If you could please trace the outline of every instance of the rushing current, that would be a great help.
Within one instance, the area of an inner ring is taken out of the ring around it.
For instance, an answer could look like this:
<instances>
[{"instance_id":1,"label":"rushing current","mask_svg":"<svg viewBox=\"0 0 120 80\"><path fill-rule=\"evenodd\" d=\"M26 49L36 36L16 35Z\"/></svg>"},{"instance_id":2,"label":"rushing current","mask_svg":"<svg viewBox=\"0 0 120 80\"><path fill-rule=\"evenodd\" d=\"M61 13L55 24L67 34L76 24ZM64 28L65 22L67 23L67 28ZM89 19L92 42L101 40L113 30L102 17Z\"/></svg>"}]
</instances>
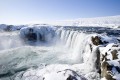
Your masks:
<instances>
[{"instance_id":1,"label":"rushing current","mask_svg":"<svg viewBox=\"0 0 120 80\"><path fill-rule=\"evenodd\" d=\"M98 80L101 78L95 73L94 68L94 56L95 48L92 55L89 44L91 43L91 36L95 36L98 35L104 38L104 37L112 41L116 42L114 38L119 38L120 36L120 30L110 29L112 28L96 27L86 27L66 26L62 27L46 26L34 26L30 27L26 26L19 30L9 31L0 31L0 80L48 80L48 78L44 79L42 77L36 78L35 75L40 76L44 76L46 77L46 73L58 71L66 69L71 69L77 71L77 73L86 77L87 79L92 80ZM30 75L28 72L30 72L31 71ZM49 78L49 80L53 79L51 78L52 79ZM33 73L37 72L36 73L36 74Z\"/></svg>"}]
</instances>

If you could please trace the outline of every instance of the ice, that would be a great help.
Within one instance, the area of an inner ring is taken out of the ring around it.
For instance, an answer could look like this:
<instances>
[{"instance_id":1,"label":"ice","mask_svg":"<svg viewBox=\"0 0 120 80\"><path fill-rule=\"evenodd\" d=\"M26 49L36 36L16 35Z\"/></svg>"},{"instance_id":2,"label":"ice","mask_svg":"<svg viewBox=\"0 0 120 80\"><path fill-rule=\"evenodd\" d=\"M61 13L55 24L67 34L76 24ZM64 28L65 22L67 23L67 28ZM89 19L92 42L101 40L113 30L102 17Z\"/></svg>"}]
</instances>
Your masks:
<instances>
[{"instance_id":1,"label":"ice","mask_svg":"<svg viewBox=\"0 0 120 80\"><path fill-rule=\"evenodd\" d=\"M26 27L22 27L20 31L12 31L10 32L6 31L6 32L2 31L0 35L1 44L0 59L0 79L2 80L6 80L10 78L16 80L64 80L70 79L71 80L100 80L100 74L97 72L99 71L98 66L100 67L100 65L95 61L99 60L98 57L100 58L100 54L101 54L105 55L106 51L110 55L106 57L112 60L112 56L110 52L115 49L119 50L119 46L118 48L113 47L113 45L120 43L117 39L118 36L114 37L106 34L99 34L95 32L90 32L90 33L84 30L83 32L78 30L74 30L74 27L70 27L69 29L62 27L59 28L54 26L42 25L27 25ZM101 38L99 38L103 43L96 45L92 42L92 37L96 37L97 36ZM112 61L108 63L117 66L119 66L119 62L115 62L120 60L118 60ZM119 75L116 70L117 69L113 69L113 71L116 75L113 76L115 77Z\"/></svg>"}]
</instances>

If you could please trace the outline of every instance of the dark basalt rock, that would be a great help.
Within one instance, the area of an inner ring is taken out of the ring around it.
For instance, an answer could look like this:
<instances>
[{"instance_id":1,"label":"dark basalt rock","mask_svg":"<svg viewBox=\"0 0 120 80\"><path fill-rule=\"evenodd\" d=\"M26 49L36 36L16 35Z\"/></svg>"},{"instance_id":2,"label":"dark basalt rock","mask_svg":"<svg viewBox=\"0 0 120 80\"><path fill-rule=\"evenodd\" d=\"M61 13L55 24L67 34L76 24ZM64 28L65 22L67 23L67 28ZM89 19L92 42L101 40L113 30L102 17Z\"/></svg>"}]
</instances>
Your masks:
<instances>
[{"instance_id":1,"label":"dark basalt rock","mask_svg":"<svg viewBox=\"0 0 120 80\"><path fill-rule=\"evenodd\" d=\"M120 45L114 45L111 47L118 47Z\"/></svg>"},{"instance_id":2,"label":"dark basalt rock","mask_svg":"<svg viewBox=\"0 0 120 80\"><path fill-rule=\"evenodd\" d=\"M108 56L107 51L104 56L102 53L101 61L110 61L110 59L107 59L107 54Z\"/></svg>"},{"instance_id":3,"label":"dark basalt rock","mask_svg":"<svg viewBox=\"0 0 120 80\"><path fill-rule=\"evenodd\" d=\"M93 37L92 35L91 39L92 43L97 46L99 45L108 44L110 42L106 41L102 41L101 38L102 37L97 36Z\"/></svg>"},{"instance_id":4,"label":"dark basalt rock","mask_svg":"<svg viewBox=\"0 0 120 80\"><path fill-rule=\"evenodd\" d=\"M95 62L95 65L98 73L101 74L100 63L100 52L98 47L96 50L96 56L97 58Z\"/></svg>"},{"instance_id":5,"label":"dark basalt rock","mask_svg":"<svg viewBox=\"0 0 120 80\"><path fill-rule=\"evenodd\" d=\"M71 75L65 80L77 80L79 79L75 79L77 78Z\"/></svg>"},{"instance_id":6,"label":"dark basalt rock","mask_svg":"<svg viewBox=\"0 0 120 80\"><path fill-rule=\"evenodd\" d=\"M91 44L89 44L91 52L92 52L93 49Z\"/></svg>"},{"instance_id":7,"label":"dark basalt rock","mask_svg":"<svg viewBox=\"0 0 120 80\"><path fill-rule=\"evenodd\" d=\"M112 73L109 73L112 69L114 66L109 64L109 63L105 61L106 62L103 62L101 66L102 70L101 73L102 71L101 76L106 78L108 80L117 80L113 78L111 74Z\"/></svg>"},{"instance_id":8,"label":"dark basalt rock","mask_svg":"<svg viewBox=\"0 0 120 80\"><path fill-rule=\"evenodd\" d=\"M93 37L92 35L91 39L92 43L97 46L103 44L103 43L100 37L97 36Z\"/></svg>"},{"instance_id":9,"label":"dark basalt rock","mask_svg":"<svg viewBox=\"0 0 120 80\"><path fill-rule=\"evenodd\" d=\"M107 52L104 56L102 53L101 61L105 60L106 61L107 60L106 55L107 57Z\"/></svg>"},{"instance_id":10,"label":"dark basalt rock","mask_svg":"<svg viewBox=\"0 0 120 80\"><path fill-rule=\"evenodd\" d=\"M116 80L116 77L113 78L114 75L115 77L118 73L119 76L120 72L120 64L119 66L120 62L118 54L119 56L119 44L113 44L109 50L107 50L109 51L104 53L106 54L102 54L101 57L102 58L101 63L101 77L105 77L106 79L107 80Z\"/></svg>"},{"instance_id":11,"label":"dark basalt rock","mask_svg":"<svg viewBox=\"0 0 120 80\"><path fill-rule=\"evenodd\" d=\"M114 50L110 53L112 54L112 58L113 60L118 59L118 53L117 55L118 51L116 50Z\"/></svg>"}]
</instances>

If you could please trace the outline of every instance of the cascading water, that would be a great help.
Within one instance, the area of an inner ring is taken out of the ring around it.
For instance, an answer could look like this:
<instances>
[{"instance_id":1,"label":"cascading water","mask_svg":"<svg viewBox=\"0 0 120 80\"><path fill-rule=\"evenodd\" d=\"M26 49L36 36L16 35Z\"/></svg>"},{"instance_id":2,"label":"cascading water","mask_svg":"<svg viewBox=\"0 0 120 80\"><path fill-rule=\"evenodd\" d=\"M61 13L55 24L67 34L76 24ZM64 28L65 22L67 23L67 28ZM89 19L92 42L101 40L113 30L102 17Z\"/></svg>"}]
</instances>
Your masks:
<instances>
[{"instance_id":1,"label":"cascading water","mask_svg":"<svg viewBox=\"0 0 120 80\"><path fill-rule=\"evenodd\" d=\"M29 31L29 29L33 29L32 35L33 33L36 34L36 42L42 42L46 44L47 45L46 43L51 42L57 45L53 45L53 46L57 47L58 45L61 46L60 48L62 47L68 50L65 54L64 56L66 56L68 60L71 60L71 63L82 63L83 61L83 57L84 49L87 44L87 41L86 41L89 36L90 35L81 32L81 33L77 31L66 30L62 29L63 28L57 29L55 31L55 27L53 31L51 28L47 27L41 27L43 28L39 27L41 28L24 28L22 29L20 35L21 33L21 36L23 39L26 38L24 39L28 38L27 41L29 41L29 37L27 35L32 34ZM31 39L30 41L35 41ZM44 37L44 41L43 39Z\"/></svg>"},{"instance_id":2,"label":"cascading water","mask_svg":"<svg viewBox=\"0 0 120 80\"><path fill-rule=\"evenodd\" d=\"M53 28L49 27L44 27L36 28L32 27L34 28L26 28L21 30L21 33L22 37L28 38L27 37L26 35L29 34L29 29L33 29L33 32L31 33L35 33L37 35L36 42L42 42L41 41L46 44L47 43L48 45L48 41L50 43L54 43L57 45L52 45L56 47L59 45L62 47L63 47L68 50L66 54L64 56L66 55L68 58L66 59L71 60L71 63L82 63L84 59L83 58L83 54L85 51L85 49L88 44L89 43L87 43L91 36L92 35L84 34L86 33L70 30L66 30L62 28L58 29ZM90 48L87 50L88 51ZM27 31L28 29L28 33ZM28 39L27 41L29 41ZM38 44L40 43L36 43Z\"/></svg>"},{"instance_id":3,"label":"cascading water","mask_svg":"<svg viewBox=\"0 0 120 80\"><path fill-rule=\"evenodd\" d=\"M91 35L86 34L82 32L74 31L66 30L62 29L64 30L61 29L61 30L56 31L58 32L58 36L60 37L60 41L63 43L64 47L69 49L71 51L69 55L70 58L71 56L71 60L72 60L79 63L83 62L83 54L87 45L87 42L89 41L87 41L89 37L90 39Z\"/></svg>"},{"instance_id":4,"label":"cascading water","mask_svg":"<svg viewBox=\"0 0 120 80\"><path fill-rule=\"evenodd\" d=\"M1 45L0 50L1 48L0 55L0 68L1 66L0 72L0 79L3 80L9 80L9 77L7 76L11 76L17 80L25 80L25 78L22 78L26 75L23 74L26 73L30 70L28 69L40 69L37 71L40 71L41 73L38 72L40 74L39 77L47 72L46 67L46 66L53 65L49 68L48 66L48 72L55 71L57 71L67 69L72 69L76 71L78 71L78 73L83 75L86 76L93 80L93 78L96 79L95 80L100 78L97 75L95 70L96 66L95 68L96 53L98 49L98 47L94 46L91 40L91 37L94 36L98 36L98 35L95 30L90 32L88 29L77 30L81 28L68 27L68 29L67 29L64 27L56 28L58 27L44 26L34 26L32 27L23 27L20 31L12 32L3 32L6 34L1 35L0 37L1 42L0 43ZM16 78L16 74L18 76L22 74L24 76L22 77ZM44 80L42 79L29 79L32 80ZM59 66L63 65L62 66L64 67L60 69ZM93 75L94 73L94 77L90 77L89 76ZM43 72L40 70L43 69ZM91 47L92 45L92 49L91 51ZM36 70L35 70L36 74L37 72ZM55 69L52 68L56 67ZM87 75L85 74L90 73ZM88 33L87 30L89 31Z\"/></svg>"},{"instance_id":5,"label":"cascading water","mask_svg":"<svg viewBox=\"0 0 120 80\"><path fill-rule=\"evenodd\" d=\"M25 44L22 44L21 38L19 36L19 32L0 32L0 50L3 50L17 47L24 45Z\"/></svg>"}]
</instances>

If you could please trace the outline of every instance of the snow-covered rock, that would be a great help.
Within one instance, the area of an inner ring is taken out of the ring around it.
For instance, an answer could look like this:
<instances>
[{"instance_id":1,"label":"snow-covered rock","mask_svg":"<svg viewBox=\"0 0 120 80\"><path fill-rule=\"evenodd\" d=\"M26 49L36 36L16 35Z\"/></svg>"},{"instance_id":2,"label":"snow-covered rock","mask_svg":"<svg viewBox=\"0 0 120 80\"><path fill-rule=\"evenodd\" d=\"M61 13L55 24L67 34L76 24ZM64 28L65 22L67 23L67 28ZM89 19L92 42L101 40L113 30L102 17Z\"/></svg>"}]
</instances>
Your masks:
<instances>
[{"instance_id":1,"label":"snow-covered rock","mask_svg":"<svg viewBox=\"0 0 120 80\"><path fill-rule=\"evenodd\" d=\"M4 24L0 24L0 31L5 31L9 32L10 31L16 31L22 29L20 28L27 26L25 25L10 25Z\"/></svg>"},{"instance_id":2,"label":"snow-covered rock","mask_svg":"<svg viewBox=\"0 0 120 80\"><path fill-rule=\"evenodd\" d=\"M105 72L104 75L111 74L113 79L114 78L119 80L119 53L119 47L120 47L118 35L116 36L111 36L107 34L98 34L97 32L89 33L86 31L81 31L77 30L78 28L75 31L72 26L68 29L61 27L60 28L46 25L45 26L37 25L30 25L20 29L20 34L19 31L14 31L15 35L16 36L20 37L26 42L30 40L30 43L34 42L41 42L40 45L34 45L24 44L24 41L23 43L24 45L16 47L9 47L1 50L0 53L0 79L5 80L13 79L16 80L100 80L100 76L102 72ZM0 41L3 41L5 38L6 40L5 42L6 44L10 37L8 35L12 32L1 32L1 34L0 38L4 38ZM17 44L16 41L20 38L12 38L9 46ZM106 70L106 66L104 71L101 66L104 62L108 67L109 71ZM53 42L56 44L50 45L41 46L42 42L48 44ZM102 76L104 80L107 77L103 76ZM2 37L6 35L6 38ZM95 28L91 28L92 30ZM8 44L5 45L8 46ZM102 59L100 58L103 57Z\"/></svg>"},{"instance_id":3,"label":"snow-covered rock","mask_svg":"<svg viewBox=\"0 0 120 80\"><path fill-rule=\"evenodd\" d=\"M110 44L109 44L105 47L104 48L101 52L101 73L102 71L101 76L106 78L108 80L119 80L120 76L117 75L120 75L120 44L119 43L117 44L112 43Z\"/></svg>"},{"instance_id":4,"label":"snow-covered rock","mask_svg":"<svg viewBox=\"0 0 120 80\"><path fill-rule=\"evenodd\" d=\"M20 34L21 38L22 38L26 41L51 41L52 37L53 39L55 35L55 27L47 26L38 26L36 27L24 27L20 30Z\"/></svg>"}]
</instances>

